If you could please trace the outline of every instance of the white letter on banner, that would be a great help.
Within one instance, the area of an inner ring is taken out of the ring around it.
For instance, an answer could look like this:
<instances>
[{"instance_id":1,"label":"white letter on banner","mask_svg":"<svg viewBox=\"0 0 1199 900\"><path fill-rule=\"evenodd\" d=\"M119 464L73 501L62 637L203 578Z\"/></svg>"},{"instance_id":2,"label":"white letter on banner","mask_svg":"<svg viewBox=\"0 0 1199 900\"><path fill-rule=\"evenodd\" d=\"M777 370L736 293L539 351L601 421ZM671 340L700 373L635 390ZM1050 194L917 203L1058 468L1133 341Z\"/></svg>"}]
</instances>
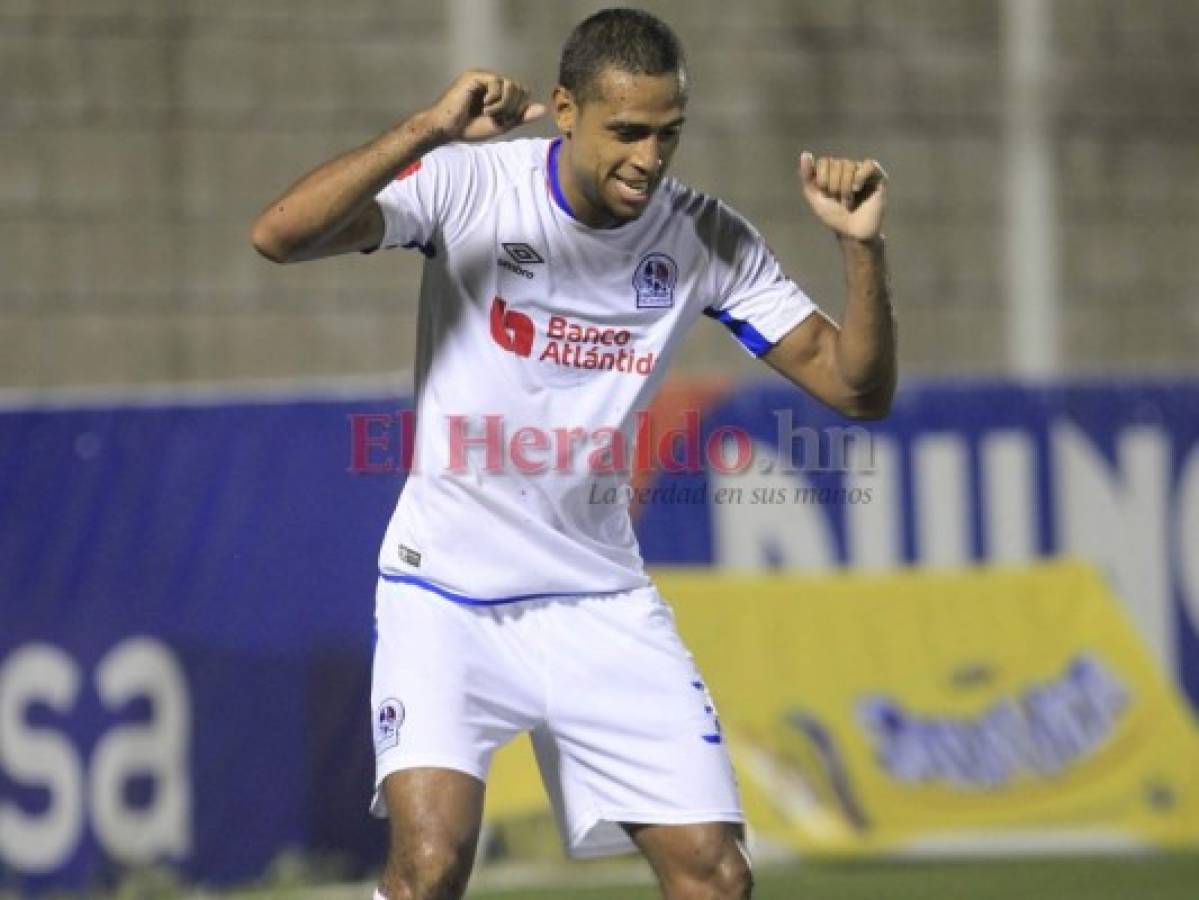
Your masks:
<instances>
[{"instance_id":1,"label":"white letter on banner","mask_svg":"<svg viewBox=\"0 0 1199 900\"><path fill-rule=\"evenodd\" d=\"M1169 582L1169 545L1167 541L1169 445L1161 431L1144 427L1128 429L1117 440L1117 472L1113 472L1082 431L1065 421L1052 427L1051 443L1059 551L1081 557L1105 569L1114 578L1116 589L1144 639L1172 679L1176 674Z\"/></svg>"},{"instance_id":2,"label":"white letter on banner","mask_svg":"<svg viewBox=\"0 0 1199 900\"><path fill-rule=\"evenodd\" d=\"M914 440L914 483L918 562L923 566L959 566L971 561L971 526L967 505L968 472L965 440L957 435L932 435Z\"/></svg>"},{"instance_id":3,"label":"white letter on banner","mask_svg":"<svg viewBox=\"0 0 1199 900\"><path fill-rule=\"evenodd\" d=\"M1036 508L1032 444L1027 434L1015 430L991 433L982 439L980 450L986 545L985 549L988 562L1003 563L1026 562L1037 553L1038 522L1034 512Z\"/></svg>"},{"instance_id":4,"label":"white letter on banner","mask_svg":"<svg viewBox=\"0 0 1199 900\"><path fill-rule=\"evenodd\" d=\"M1177 559L1183 603L1193 629L1199 633L1199 449L1193 448L1181 467L1176 498L1175 554Z\"/></svg>"},{"instance_id":5,"label":"white letter on banner","mask_svg":"<svg viewBox=\"0 0 1199 900\"><path fill-rule=\"evenodd\" d=\"M829 521L818 494L800 474L789 475L781 470L785 464L770 447L754 441L754 464L742 472L723 474L713 468L709 470L710 509L713 523L714 563L719 566L751 570L778 568L817 571L833 568L836 558ZM787 503L752 503L756 491L763 497L775 496L778 491L785 492ZM723 488L728 496L740 488L736 500L721 503L713 500ZM796 498L797 490L803 492L806 487L811 494Z\"/></svg>"},{"instance_id":6,"label":"white letter on banner","mask_svg":"<svg viewBox=\"0 0 1199 900\"><path fill-rule=\"evenodd\" d=\"M122 862L147 863L164 854L182 857L191 850L191 788L187 762L191 725L190 703L184 674L168 646L157 640L142 637L125 640L106 655L97 669L97 689L102 701L111 711L138 697L149 697L153 711L150 722L118 727L102 737L92 757L91 796L93 820L98 840L105 849ZM152 802L145 810L129 808L124 799L125 784L132 776L152 774L155 782Z\"/></svg>"},{"instance_id":7,"label":"white letter on banner","mask_svg":"<svg viewBox=\"0 0 1199 900\"><path fill-rule=\"evenodd\" d=\"M868 497L868 502L849 502L845 507L849 565L863 570L890 570L902 564L901 536L903 527L901 512L901 486L898 451L893 440L879 435L873 435L873 446L869 448L855 442L847 459L846 484L850 496ZM868 451L872 459L863 459Z\"/></svg>"},{"instance_id":8,"label":"white letter on banner","mask_svg":"<svg viewBox=\"0 0 1199 900\"><path fill-rule=\"evenodd\" d=\"M73 705L79 691L81 678L78 666L66 653L50 645L37 643L17 648L0 667L0 765L8 777L19 783L44 789L50 797L45 811L33 815L22 812L15 804L0 803L0 857L19 872L48 872L62 865L75 848L83 829L83 767L70 741L46 730L30 727L26 720L26 710L35 703L65 714Z\"/></svg>"}]
</instances>

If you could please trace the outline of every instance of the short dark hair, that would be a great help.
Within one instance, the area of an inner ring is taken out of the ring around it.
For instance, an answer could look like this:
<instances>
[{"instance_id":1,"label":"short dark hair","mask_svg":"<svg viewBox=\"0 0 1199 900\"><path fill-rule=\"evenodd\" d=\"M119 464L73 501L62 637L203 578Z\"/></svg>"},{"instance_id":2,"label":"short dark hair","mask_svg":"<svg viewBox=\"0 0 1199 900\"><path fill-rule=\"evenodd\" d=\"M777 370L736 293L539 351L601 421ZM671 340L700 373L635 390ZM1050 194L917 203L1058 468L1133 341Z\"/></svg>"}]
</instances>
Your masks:
<instances>
[{"instance_id":1,"label":"short dark hair","mask_svg":"<svg viewBox=\"0 0 1199 900\"><path fill-rule=\"evenodd\" d=\"M666 23L646 11L629 8L609 8L593 14L574 28L564 45L560 62L558 81L574 95L578 103L596 97L595 84L598 75L608 66L632 74L656 75L679 72L681 76L685 66L683 50L677 37Z\"/></svg>"}]
</instances>

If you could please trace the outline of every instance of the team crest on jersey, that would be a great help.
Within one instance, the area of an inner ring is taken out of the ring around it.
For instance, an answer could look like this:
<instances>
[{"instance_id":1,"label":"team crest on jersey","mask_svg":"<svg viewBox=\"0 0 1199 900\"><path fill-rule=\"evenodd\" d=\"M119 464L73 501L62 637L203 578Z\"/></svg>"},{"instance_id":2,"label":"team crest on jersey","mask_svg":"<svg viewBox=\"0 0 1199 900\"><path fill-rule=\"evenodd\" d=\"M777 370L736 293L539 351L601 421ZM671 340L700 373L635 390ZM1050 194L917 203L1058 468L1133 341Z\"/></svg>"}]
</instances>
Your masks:
<instances>
[{"instance_id":1,"label":"team crest on jersey","mask_svg":"<svg viewBox=\"0 0 1199 900\"><path fill-rule=\"evenodd\" d=\"M377 756L386 750L398 746L400 729L405 717L405 707L398 699L388 698L381 703L376 712L374 726L374 742Z\"/></svg>"},{"instance_id":2,"label":"team crest on jersey","mask_svg":"<svg viewBox=\"0 0 1199 900\"><path fill-rule=\"evenodd\" d=\"M641 308L668 308L673 306L674 292L678 272L676 263L668 255L658 252L654 252L645 256L638 264L633 277L633 285L636 296L636 307Z\"/></svg>"}]
</instances>

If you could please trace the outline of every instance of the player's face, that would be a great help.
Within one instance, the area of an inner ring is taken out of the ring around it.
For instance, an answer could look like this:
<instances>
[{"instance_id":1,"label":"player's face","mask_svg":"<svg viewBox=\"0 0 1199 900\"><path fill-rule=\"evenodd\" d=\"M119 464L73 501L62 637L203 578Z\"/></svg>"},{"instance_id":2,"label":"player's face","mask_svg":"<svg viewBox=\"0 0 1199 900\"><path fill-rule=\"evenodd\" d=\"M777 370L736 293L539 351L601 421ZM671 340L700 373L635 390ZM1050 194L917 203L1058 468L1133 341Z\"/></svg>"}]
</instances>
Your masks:
<instances>
[{"instance_id":1,"label":"player's face","mask_svg":"<svg viewBox=\"0 0 1199 900\"><path fill-rule=\"evenodd\" d=\"M594 94L580 104L561 86L554 91L555 110L560 130L567 136L559 156L559 175L565 195L578 219L593 227L612 227L637 218L643 212L667 170L678 144L686 100L683 74L638 75L610 67L600 73Z\"/></svg>"}]
</instances>

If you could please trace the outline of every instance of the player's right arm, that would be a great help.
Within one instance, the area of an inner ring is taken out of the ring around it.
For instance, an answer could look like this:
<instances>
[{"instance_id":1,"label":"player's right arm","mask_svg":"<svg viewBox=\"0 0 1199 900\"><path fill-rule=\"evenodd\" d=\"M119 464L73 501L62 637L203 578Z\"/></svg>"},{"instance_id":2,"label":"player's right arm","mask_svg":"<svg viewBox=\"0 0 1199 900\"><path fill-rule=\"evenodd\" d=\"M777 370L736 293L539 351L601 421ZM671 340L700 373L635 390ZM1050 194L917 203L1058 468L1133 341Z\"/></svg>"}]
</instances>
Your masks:
<instances>
[{"instance_id":1,"label":"player's right arm","mask_svg":"<svg viewBox=\"0 0 1199 900\"><path fill-rule=\"evenodd\" d=\"M305 175L263 210L254 223L251 236L254 247L266 258L277 263L294 262L377 248L385 235L383 215L374 197L401 171L437 147L455 141L478 141L490 138L544 115L545 107L540 103L529 104L527 88L511 79L486 71L469 71L460 75L433 106L421 111L362 146L341 155Z\"/></svg>"}]
</instances>

